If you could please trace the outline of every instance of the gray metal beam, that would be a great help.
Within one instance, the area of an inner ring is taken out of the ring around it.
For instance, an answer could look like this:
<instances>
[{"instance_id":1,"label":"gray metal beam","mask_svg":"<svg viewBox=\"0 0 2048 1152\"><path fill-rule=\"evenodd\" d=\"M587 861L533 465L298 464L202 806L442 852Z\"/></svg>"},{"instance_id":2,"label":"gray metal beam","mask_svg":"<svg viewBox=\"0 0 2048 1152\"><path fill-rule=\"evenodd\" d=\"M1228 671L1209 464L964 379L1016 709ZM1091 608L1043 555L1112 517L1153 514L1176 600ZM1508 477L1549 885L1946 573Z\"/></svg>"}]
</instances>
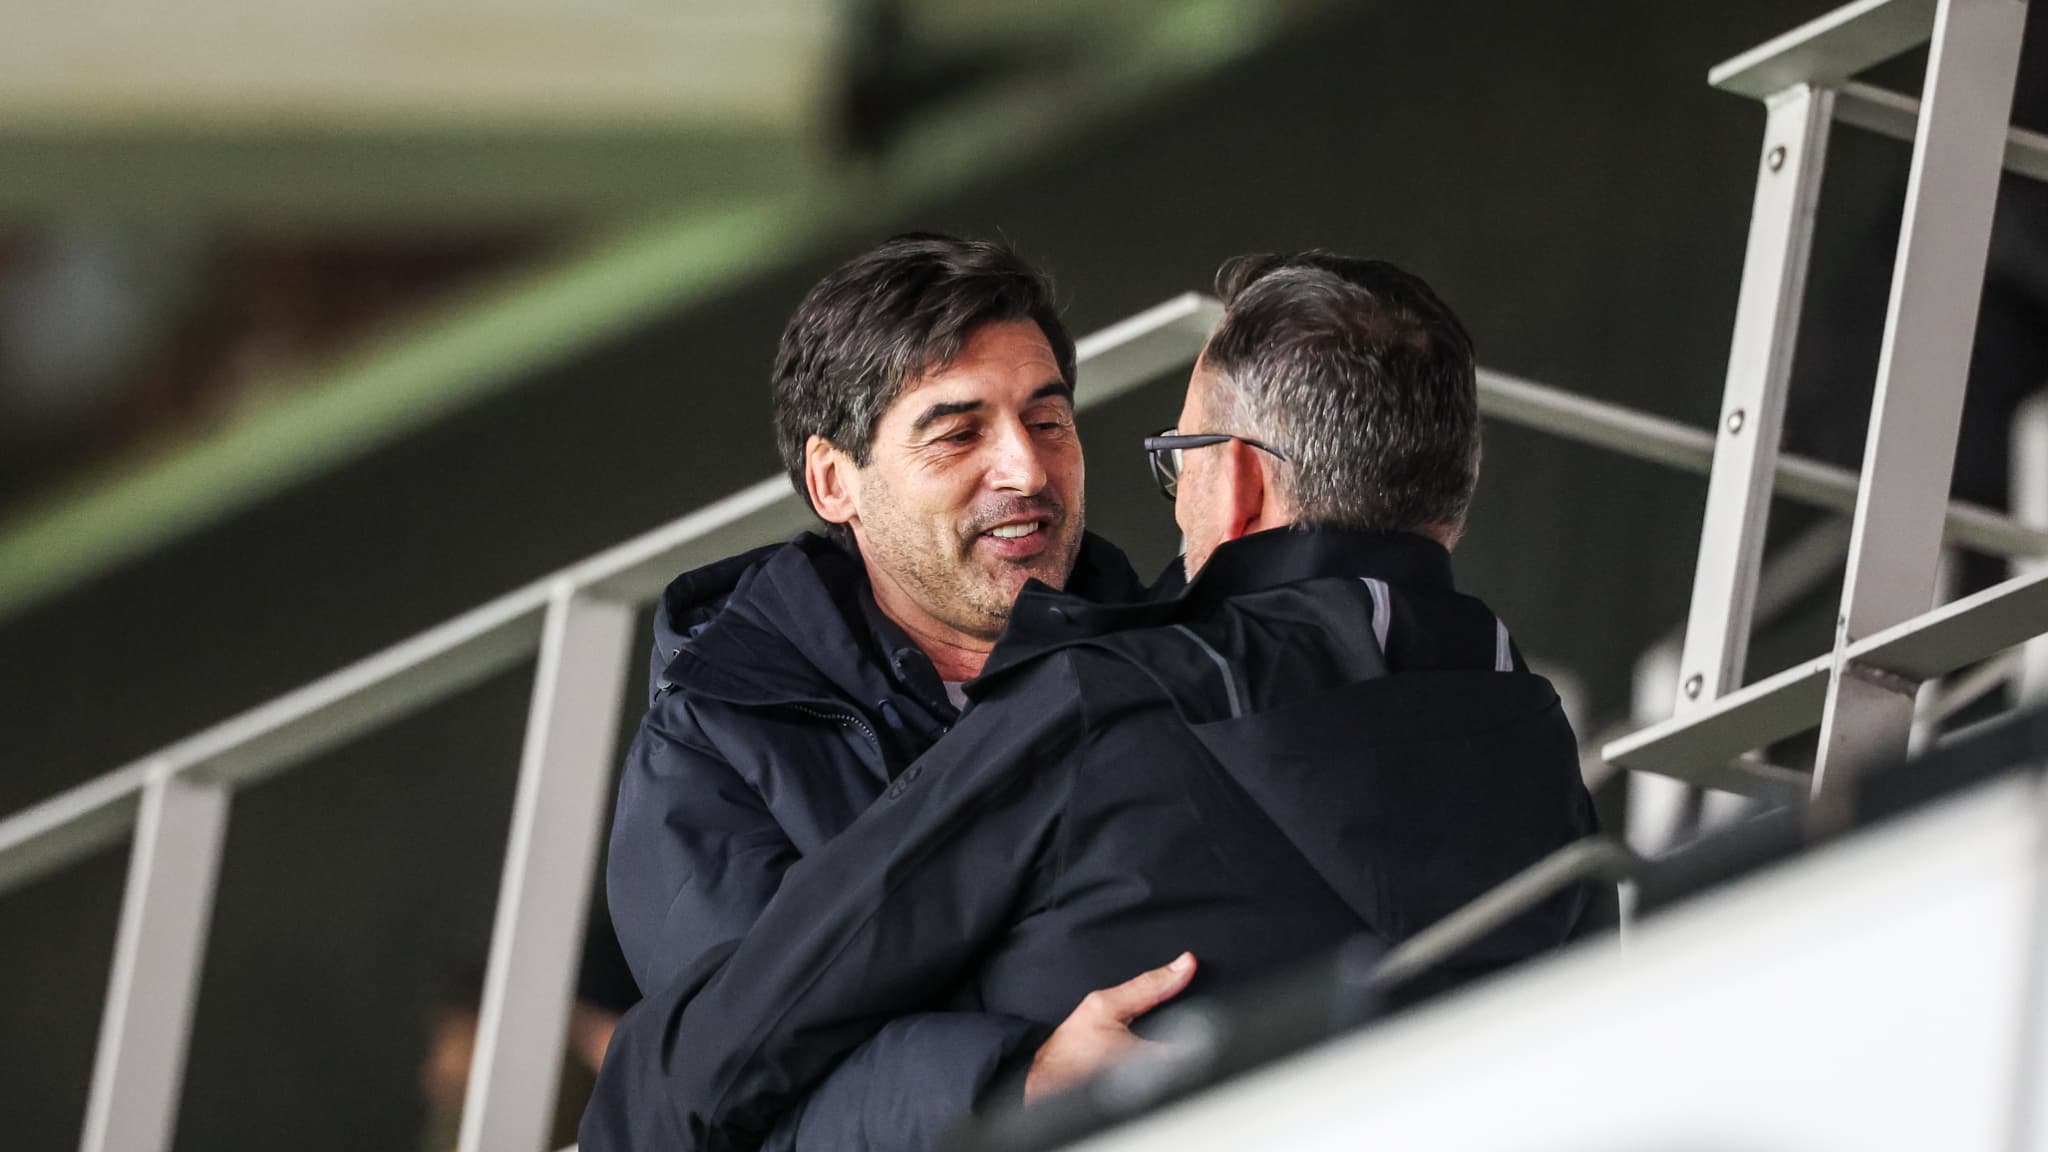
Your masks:
<instances>
[{"instance_id":1,"label":"gray metal beam","mask_svg":"<svg viewBox=\"0 0 2048 1152\"><path fill-rule=\"evenodd\" d=\"M2006 135L2026 11L2025 0L1940 0L1915 143L1837 633L1837 666L1822 721L1814 787L1826 791L1833 775L1890 759L1906 747L1917 687L1862 675L1846 652L1869 635L1908 621L1931 605Z\"/></svg>"},{"instance_id":2,"label":"gray metal beam","mask_svg":"<svg viewBox=\"0 0 2048 1152\"><path fill-rule=\"evenodd\" d=\"M1830 660L1812 659L1729 693L1697 711L1656 724L1605 745L1602 759L1622 767L1676 778L1700 785L1748 795L1768 795L1805 790L1810 779L1801 772L1760 780L1736 759L1743 754L1814 727L1825 700Z\"/></svg>"},{"instance_id":3,"label":"gray metal beam","mask_svg":"<svg viewBox=\"0 0 2048 1152\"><path fill-rule=\"evenodd\" d=\"M1840 122L1903 141L1913 141L1917 130L1921 102L1915 98L1860 82L1851 82L1842 86L1836 99L1836 117ZM2008 127L2003 158L2004 170L2048 183L2048 135L2018 127Z\"/></svg>"},{"instance_id":4,"label":"gray metal beam","mask_svg":"<svg viewBox=\"0 0 2048 1152\"><path fill-rule=\"evenodd\" d=\"M2015 518L2035 527L2048 527L2048 389L2044 389L2022 404L2013 421L2011 453L2011 504ZM2048 703L2048 637L2029 642L2024 648L2013 682L2013 703L2024 708ZM2048 562L2036 559L2014 561L2012 572L2019 576L2048 572Z\"/></svg>"},{"instance_id":5,"label":"gray metal beam","mask_svg":"<svg viewBox=\"0 0 2048 1152\"><path fill-rule=\"evenodd\" d=\"M1707 475L1712 467L1716 436L1693 426L1483 368L1478 373L1480 411L1488 417L1685 471ZM1959 501L1949 504L1945 529L1948 543L2002 556L2048 556L2048 529L2026 525L1981 506ZM1855 472L1804 457L1780 456L1775 479L1777 495L1818 507L1844 512L1854 511L1859 480Z\"/></svg>"},{"instance_id":6,"label":"gray metal beam","mask_svg":"<svg viewBox=\"0 0 2048 1152\"><path fill-rule=\"evenodd\" d=\"M1757 182L1681 664L1675 712L1683 715L1741 684L1777 466L1782 423L1802 307L1815 212L1819 199L1834 100L1832 91L1799 86L1771 97L1757 171Z\"/></svg>"},{"instance_id":7,"label":"gray metal beam","mask_svg":"<svg viewBox=\"0 0 2048 1152\"><path fill-rule=\"evenodd\" d=\"M103 1015L81 1147L83 1152L165 1152L171 1144L229 807L229 793L223 785L181 777L161 764L151 766L143 793Z\"/></svg>"},{"instance_id":8,"label":"gray metal beam","mask_svg":"<svg viewBox=\"0 0 2048 1152\"><path fill-rule=\"evenodd\" d=\"M126 838L133 827L151 765L150 760L126 766L86 782L0 821L0 894L61 869L77 859Z\"/></svg>"},{"instance_id":9,"label":"gray metal beam","mask_svg":"<svg viewBox=\"0 0 2048 1152\"><path fill-rule=\"evenodd\" d=\"M1915 682L1942 676L2048 632L2048 572L2037 571L2016 577L1879 632L1849 646L1843 653L1846 660Z\"/></svg>"},{"instance_id":10,"label":"gray metal beam","mask_svg":"<svg viewBox=\"0 0 2048 1152\"><path fill-rule=\"evenodd\" d=\"M1707 78L1712 87L1761 100L1800 84L1834 87L1866 69L1926 42L1933 26L1937 0L1857 0L1711 68Z\"/></svg>"},{"instance_id":11,"label":"gray metal beam","mask_svg":"<svg viewBox=\"0 0 2048 1152\"><path fill-rule=\"evenodd\" d=\"M550 1133L592 879L599 850L630 653L634 647L637 603L593 599L564 578L552 587L497 908L477 1035L458 1141L460 1152L541 1148Z\"/></svg>"},{"instance_id":12,"label":"gray metal beam","mask_svg":"<svg viewBox=\"0 0 2048 1152\"><path fill-rule=\"evenodd\" d=\"M1737 756L1813 728L1820 718L1835 657L1814 658L1732 693L1696 713L1657 724L1605 745L1602 756L1610 763L1720 787L1743 783L1748 771L1729 764ZM2048 632L2048 571L2036 571L2007 581L1860 640L1846 648L1841 657L1851 665L1911 684L1958 670ZM1728 790L1756 792L1754 785Z\"/></svg>"}]
</instances>

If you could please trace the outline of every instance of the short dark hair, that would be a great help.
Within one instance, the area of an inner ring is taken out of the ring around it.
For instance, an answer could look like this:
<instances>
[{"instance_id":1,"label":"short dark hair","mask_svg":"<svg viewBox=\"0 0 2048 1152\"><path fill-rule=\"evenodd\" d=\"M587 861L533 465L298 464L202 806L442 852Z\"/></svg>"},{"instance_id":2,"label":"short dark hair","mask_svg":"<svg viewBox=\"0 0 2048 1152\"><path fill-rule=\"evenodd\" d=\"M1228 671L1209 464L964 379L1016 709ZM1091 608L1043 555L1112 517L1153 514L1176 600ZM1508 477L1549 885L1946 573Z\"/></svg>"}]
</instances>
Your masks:
<instances>
[{"instance_id":1,"label":"short dark hair","mask_svg":"<svg viewBox=\"0 0 2048 1152\"><path fill-rule=\"evenodd\" d=\"M1028 319L1037 324L1052 349L1063 381L1072 389L1076 374L1075 345L1058 313L1052 280L1003 243L960 239L934 233L912 233L892 237L828 273L802 300L781 337L771 380L777 448L794 486L806 499L805 446L812 435L822 436L863 466L868 462L879 420L908 382L953 363L975 331L989 323Z\"/></svg>"},{"instance_id":2,"label":"short dark hair","mask_svg":"<svg viewBox=\"0 0 2048 1152\"><path fill-rule=\"evenodd\" d=\"M1217 290L1227 309L1202 356L1212 374L1212 429L1260 438L1286 454L1275 475L1298 523L1405 531L1462 524L1476 486L1481 454L1473 341L1452 310L1422 279L1389 263L1313 251L1289 255L1263 254L1233 258L1218 271Z\"/></svg>"}]
</instances>

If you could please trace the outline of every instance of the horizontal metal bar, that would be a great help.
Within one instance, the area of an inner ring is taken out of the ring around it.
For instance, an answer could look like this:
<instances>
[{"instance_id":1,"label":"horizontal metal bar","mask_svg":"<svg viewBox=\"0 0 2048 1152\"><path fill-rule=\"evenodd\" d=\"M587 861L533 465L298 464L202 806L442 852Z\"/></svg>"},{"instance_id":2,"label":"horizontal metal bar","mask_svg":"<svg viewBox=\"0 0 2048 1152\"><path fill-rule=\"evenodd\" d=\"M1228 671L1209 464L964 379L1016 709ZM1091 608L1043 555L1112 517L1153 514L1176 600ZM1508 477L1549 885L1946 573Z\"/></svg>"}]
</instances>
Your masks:
<instances>
[{"instance_id":1,"label":"horizontal metal bar","mask_svg":"<svg viewBox=\"0 0 2048 1152\"><path fill-rule=\"evenodd\" d=\"M578 589L611 600L640 603L653 599L679 571L782 536L792 535L817 522L808 505L797 497L787 476L778 475L757 482L702 509L570 568L562 576Z\"/></svg>"},{"instance_id":2,"label":"horizontal metal bar","mask_svg":"<svg viewBox=\"0 0 2048 1152\"><path fill-rule=\"evenodd\" d=\"M236 786L246 784L312 757L359 734L402 717L521 662L537 649L546 602L545 588L529 587L472 611L165 750L173 771L189 771Z\"/></svg>"},{"instance_id":3,"label":"horizontal metal bar","mask_svg":"<svg viewBox=\"0 0 2048 1152\"><path fill-rule=\"evenodd\" d=\"M86 783L0 822L0 893L127 836L143 777L152 767L173 775L188 774L236 787L301 762L360 733L402 717L518 663L536 650L546 599L544 585L515 592L168 747L140 762Z\"/></svg>"},{"instance_id":4,"label":"horizontal metal bar","mask_svg":"<svg viewBox=\"0 0 2048 1152\"><path fill-rule=\"evenodd\" d=\"M1708 75L1709 85L1735 94L1763 99L1797 85L1836 86L1862 71L1928 41L1932 32L1937 0L1857 0L1711 68Z\"/></svg>"},{"instance_id":5,"label":"horizontal metal bar","mask_svg":"<svg viewBox=\"0 0 2048 1152\"><path fill-rule=\"evenodd\" d=\"M1711 471L1715 438L1710 432L1676 421L1539 384L1496 371L1481 369L1478 374L1479 406L1485 416L1704 476ZM2006 557L2048 557L2048 530L2037 529L1978 505L1959 501L1950 503L1945 530L1948 543ZM1803 457L1783 454L1776 473L1776 494L1802 503L1843 512L1853 512L1859 480L1856 472Z\"/></svg>"},{"instance_id":6,"label":"horizontal metal bar","mask_svg":"<svg viewBox=\"0 0 2048 1152\"><path fill-rule=\"evenodd\" d=\"M1774 796L1787 792L1806 793L1810 779L1803 773L1735 761L1739 755L1816 726L1824 700L1831 660L1822 658L1802 663L1730 693L1695 712L1658 723L1607 744L1601 754L1609 763L1747 795Z\"/></svg>"},{"instance_id":7,"label":"horizontal metal bar","mask_svg":"<svg viewBox=\"0 0 2048 1152\"><path fill-rule=\"evenodd\" d=\"M2014 578L1877 633L1847 647L1843 655L1847 661L1886 671L1913 680L1932 679L1985 659L2048 631L2048 572L2036 572Z\"/></svg>"},{"instance_id":8,"label":"horizontal metal bar","mask_svg":"<svg viewBox=\"0 0 2048 1152\"><path fill-rule=\"evenodd\" d=\"M1985 507L1964 501L1950 502L1944 527L1944 542L1951 546L1964 547L2007 558L2048 556L2048 531L2033 527ZM1855 472L1802 457L1786 456L1781 457L1777 481L1777 494L1808 504L1844 512L1853 512L1859 476Z\"/></svg>"},{"instance_id":9,"label":"horizontal metal bar","mask_svg":"<svg viewBox=\"0 0 2048 1152\"><path fill-rule=\"evenodd\" d=\"M1162 303L1081 339L1076 349L1079 372L1077 403L1082 408L1104 403L1195 359L1224 312L1221 303L1205 294L1189 292Z\"/></svg>"},{"instance_id":10,"label":"horizontal metal bar","mask_svg":"<svg viewBox=\"0 0 2048 1152\"><path fill-rule=\"evenodd\" d=\"M1844 123L1902 141L1912 141L1918 129L1921 102L1914 97L1860 82L1850 82L1843 85L1837 95L1836 118ZM2017 127L2009 127L2003 161L2005 170L2048 183L2048 135Z\"/></svg>"},{"instance_id":11,"label":"horizontal metal bar","mask_svg":"<svg viewBox=\"0 0 2048 1152\"><path fill-rule=\"evenodd\" d=\"M1625 844L1605 836L1592 836L1572 843L1548 855L1392 949L1372 972L1371 983L1378 988L1392 988L1449 960L1510 921L1573 884L1593 879L1618 884L1634 881L1648 863Z\"/></svg>"},{"instance_id":12,"label":"horizontal metal bar","mask_svg":"<svg viewBox=\"0 0 2048 1152\"><path fill-rule=\"evenodd\" d=\"M1932 719L1937 723L1944 722L1993 692L2008 687L2022 666L2021 655L2017 649L2000 653L1962 675L1939 685L1939 690L1931 706Z\"/></svg>"},{"instance_id":13,"label":"horizontal metal bar","mask_svg":"<svg viewBox=\"0 0 2048 1152\"><path fill-rule=\"evenodd\" d=\"M1477 374L1479 410L1485 416L1558 436L1571 441L1610 450L1627 456L1706 476L1711 468L1715 439L1710 432L1683 423L1519 378L1502 372L1481 368Z\"/></svg>"},{"instance_id":14,"label":"horizontal metal bar","mask_svg":"<svg viewBox=\"0 0 2048 1152\"><path fill-rule=\"evenodd\" d=\"M294 765L355 735L406 715L532 656L539 648L542 622L551 591L561 584L600 599L637 605L653 598L679 570L800 531L817 522L784 476L762 480L678 520L559 572L165 749L144 761L95 779L0 821L0 894L124 837L131 828L143 777L150 765L239 786ZM1222 309L1213 299L1191 292L1090 335L1077 344L1077 409L1086 409L1114 399L1196 356Z\"/></svg>"},{"instance_id":15,"label":"horizontal metal bar","mask_svg":"<svg viewBox=\"0 0 2048 1152\"><path fill-rule=\"evenodd\" d=\"M124 839L133 826L143 790L155 760L142 761L98 777L0 821L0 895L39 876L53 872L101 848Z\"/></svg>"},{"instance_id":16,"label":"horizontal metal bar","mask_svg":"<svg viewBox=\"0 0 2048 1152\"><path fill-rule=\"evenodd\" d=\"M1720 787L1728 785L1712 781L1732 775L1739 783L1747 772L1728 766L1734 757L1813 728L1819 723L1833 658L1819 656L1728 695L1701 711L1654 725L1607 744L1601 755L1610 763ZM1868 637L1843 650L1847 662L1917 681L1948 674L2048 631L2048 571L2015 578Z\"/></svg>"}]
</instances>

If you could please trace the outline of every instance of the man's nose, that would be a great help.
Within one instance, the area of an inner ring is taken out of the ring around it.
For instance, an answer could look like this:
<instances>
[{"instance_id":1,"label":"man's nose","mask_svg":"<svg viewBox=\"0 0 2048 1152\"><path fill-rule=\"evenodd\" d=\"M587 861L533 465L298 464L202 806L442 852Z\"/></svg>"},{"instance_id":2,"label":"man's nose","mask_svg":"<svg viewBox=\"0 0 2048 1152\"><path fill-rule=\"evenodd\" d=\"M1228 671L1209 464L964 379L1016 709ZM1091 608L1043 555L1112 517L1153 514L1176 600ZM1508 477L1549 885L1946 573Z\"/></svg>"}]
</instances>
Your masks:
<instances>
[{"instance_id":1,"label":"man's nose","mask_svg":"<svg viewBox=\"0 0 2048 1152\"><path fill-rule=\"evenodd\" d=\"M1044 449L1020 420L1004 422L1001 432L993 440L989 480L993 488L1030 495L1043 490L1047 484L1047 472L1040 454Z\"/></svg>"}]
</instances>

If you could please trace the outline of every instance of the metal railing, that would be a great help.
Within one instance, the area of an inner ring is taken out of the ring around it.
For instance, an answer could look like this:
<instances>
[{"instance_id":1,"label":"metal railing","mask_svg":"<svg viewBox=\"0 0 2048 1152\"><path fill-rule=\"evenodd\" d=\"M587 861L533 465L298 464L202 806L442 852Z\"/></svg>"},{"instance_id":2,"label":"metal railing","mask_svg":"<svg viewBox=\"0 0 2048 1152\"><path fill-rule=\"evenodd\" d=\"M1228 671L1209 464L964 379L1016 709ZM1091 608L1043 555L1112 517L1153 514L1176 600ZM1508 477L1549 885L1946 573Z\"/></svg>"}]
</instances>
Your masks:
<instances>
[{"instance_id":1,"label":"metal railing","mask_svg":"<svg viewBox=\"0 0 2048 1152\"><path fill-rule=\"evenodd\" d=\"M2048 573L2033 565L1996 587L1941 607L1934 605L1943 536L1958 540L1948 494L1988 251L1995 193L2003 170L2048 177L2048 140L2007 125L2023 30L2025 0L1858 0L1718 66L1708 76L1718 88L1764 100L1767 113L1752 219L1673 717L1606 746L1607 761L1735 791L1767 791L1786 782L1749 752L1819 724L1822 736L1809 787L1903 753L1911 740L1921 686L2048 630ZM1857 483L1846 576L1833 652L1743 687L1742 681L1770 493L1790 465L1777 451L1829 129L1836 118L1913 140L1913 155L1862 473ZM1850 80L1874 65L1931 40L1924 92L1919 103Z\"/></svg>"},{"instance_id":2,"label":"metal railing","mask_svg":"<svg viewBox=\"0 0 2048 1152\"><path fill-rule=\"evenodd\" d=\"M581 935L599 844L638 612L679 571L800 530L815 522L785 478L761 481L655 531L583 561L277 699L0 822L0 893L65 866L132 833L134 838L89 1098L83 1146L89 1152L157 1152L170 1143L232 793L531 658L538 660L458 1147L466 1151L541 1148L551 1119ZM1188 293L1081 340L1079 406L1099 405L1194 359L1221 310L1214 300Z\"/></svg>"},{"instance_id":3,"label":"metal railing","mask_svg":"<svg viewBox=\"0 0 2048 1152\"><path fill-rule=\"evenodd\" d=\"M1917 493L1901 542L1876 540L1871 477L1947 478L1966 358L1900 359L1925 341L1966 348L1973 311L1895 291L1865 476L1775 451L1825 125L1847 105L1822 88L1927 35L1933 0L1863 0L1817 31L1798 33L1715 73L1731 91L1795 75L1773 100L1729 376L1732 405L1712 432L1482 369L1480 407L1487 416L1711 477L1697 589L1687 652L1687 706L1672 720L1607 746L1610 762L1740 791L1784 786L1739 755L1816 723L1856 669L1918 685L2048 630L2048 517L2030 504L2031 523ZM0 893L134 834L83 1145L87 1152L161 1152L170 1142L231 794L528 659L538 659L459 1144L462 1151L540 1149L548 1126L630 657L635 615L678 571L802 529L813 519L783 477L773 477L0 822ZM1772 494L1856 514L1849 593L1857 622L1834 654L1738 689L1768 497ZM1215 301L1189 293L1081 340L1079 407L1099 405L1194 359L1220 311ZM1956 101L1986 103L2010 85L2010 61L1989 60L2018 42L2012 0L1944 0L1925 106L1944 123ZM2005 584L1922 615L1862 613L1859 590L1885 565L1932 563L1942 535L1950 542L2022 561L2027 569ZM1999 154L2036 166L2041 142L2016 135L1985 139L1950 178L1930 173L1925 131L1916 147L1900 278L1938 244L1926 231L1937 200L1987 201ZM1892 441L1911 419L1946 420L1951 448L1898 464ZM1928 274L1939 285L1980 279L1989 208L1956 247L1977 249L1976 279L1965 251ZM1917 418L1892 398L1939 384L1945 408ZM1959 68L1980 57L1995 71L1970 92L1952 88Z\"/></svg>"},{"instance_id":4,"label":"metal railing","mask_svg":"<svg viewBox=\"0 0 2048 1152\"><path fill-rule=\"evenodd\" d=\"M552 1109L574 968L596 858L637 613L677 571L801 530L814 520L782 476L758 482L653 532L576 564L264 705L0 821L0 894L134 834L134 840L88 1107L86 1152L158 1152L170 1142L230 794L533 657L538 664L494 928L460 1143L463 1150L540 1148ZM1481 408L1488 416L1692 472L1707 472L1713 458L1709 432L1490 371L1480 372ZM1214 300L1189 293L1081 340L1078 404L1085 411L1194 359L1220 311ZM2048 532L1960 503L1949 508L1950 536L1993 552L2035 560L2048 559ZM1782 495L1829 508L1853 501L1853 478L1821 464L1787 458L1778 479Z\"/></svg>"}]
</instances>

